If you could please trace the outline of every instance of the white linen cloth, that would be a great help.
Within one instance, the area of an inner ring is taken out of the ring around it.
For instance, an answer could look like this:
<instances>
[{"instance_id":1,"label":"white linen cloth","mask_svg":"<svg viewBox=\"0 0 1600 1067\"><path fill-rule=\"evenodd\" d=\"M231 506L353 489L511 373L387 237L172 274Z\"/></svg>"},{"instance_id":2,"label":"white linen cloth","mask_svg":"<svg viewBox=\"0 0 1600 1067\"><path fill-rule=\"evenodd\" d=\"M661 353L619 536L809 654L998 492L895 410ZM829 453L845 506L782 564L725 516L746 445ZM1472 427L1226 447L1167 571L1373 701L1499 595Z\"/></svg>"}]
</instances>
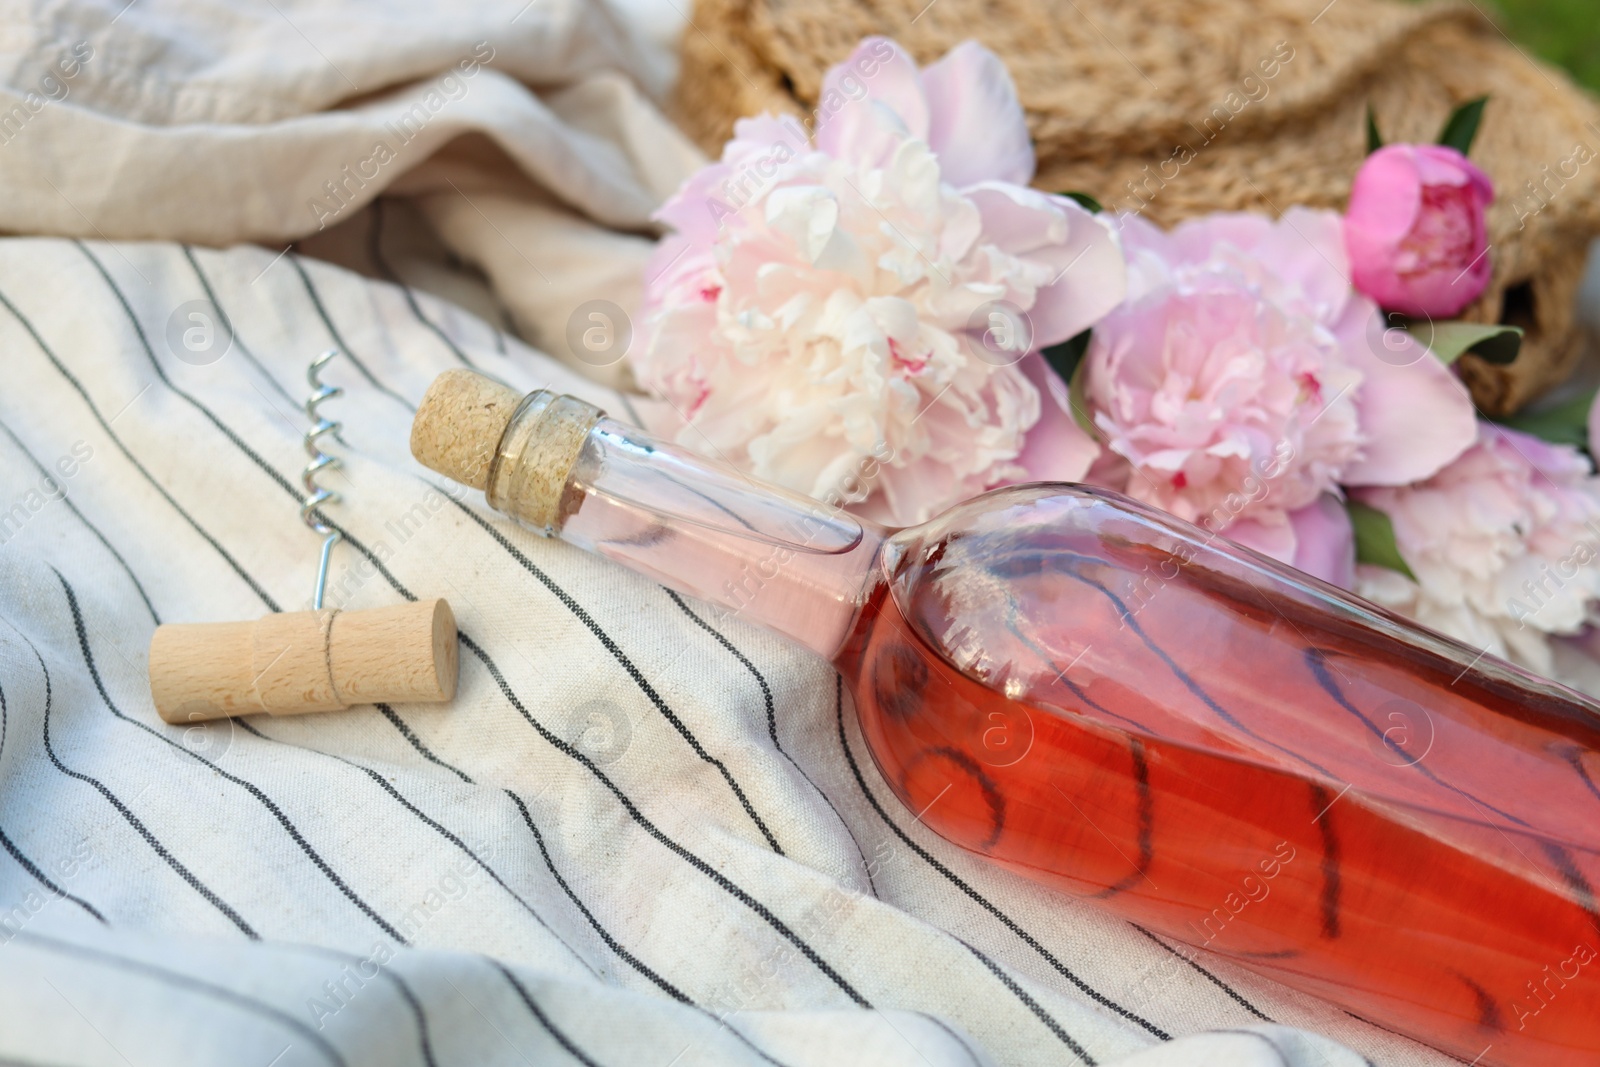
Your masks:
<instances>
[{"instance_id":1,"label":"white linen cloth","mask_svg":"<svg viewBox=\"0 0 1600 1067\"><path fill-rule=\"evenodd\" d=\"M566 388L626 415L617 397L456 305L278 248L318 231L309 202L483 40L495 53L406 150L340 207L334 230L304 246L353 261L376 217L359 207L381 189L406 196L458 256L480 266L525 333L557 339L579 298L629 302L648 243L647 211L696 157L652 106L671 72L666 57L602 7L552 0L443 9L279 0L240 9L190 0L80 1L15 7L0 43L0 228L57 237L0 239L0 1062L40 1064L747 1064L1123 1064L1133 1067L1434 1065L1446 1058L1204 954L1193 958L1113 917L998 870L935 838L887 792L827 664L574 549L524 533L418 468L406 448L411 409L435 374L466 362L522 387ZM145 651L158 622L244 619L307 606L319 541L297 520L305 362L331 344L345 352L322 375L348 392L323 410L344 422L331 516L350 536L335 551L330 602L353 609L445 595L463 627L462 679L455 703L174 727L159 722L149 696Z\"/></svg>"}]
</instances>

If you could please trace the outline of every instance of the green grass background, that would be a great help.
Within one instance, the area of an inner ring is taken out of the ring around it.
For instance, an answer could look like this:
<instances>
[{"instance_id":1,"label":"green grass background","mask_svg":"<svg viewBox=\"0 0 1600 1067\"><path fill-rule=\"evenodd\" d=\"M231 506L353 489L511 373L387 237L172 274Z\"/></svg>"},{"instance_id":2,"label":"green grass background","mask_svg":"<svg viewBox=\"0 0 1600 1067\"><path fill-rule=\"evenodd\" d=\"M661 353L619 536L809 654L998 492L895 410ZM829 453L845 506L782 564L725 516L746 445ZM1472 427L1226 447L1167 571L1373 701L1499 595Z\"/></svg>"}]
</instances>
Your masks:
<instances>
[{"instance_id":1,"label":"green grass background","mask_svg":"<svg viewBox=\"0 0 1600 1067\"><path fill-rule=\"evenodd\" d=\"M1537 56L1567 69L1582 84L1594 92L1600 92L1600 0L1488 0L1488 6L1498 9L1504 29L1520 45Z\"/></svg>"}]
</instances>

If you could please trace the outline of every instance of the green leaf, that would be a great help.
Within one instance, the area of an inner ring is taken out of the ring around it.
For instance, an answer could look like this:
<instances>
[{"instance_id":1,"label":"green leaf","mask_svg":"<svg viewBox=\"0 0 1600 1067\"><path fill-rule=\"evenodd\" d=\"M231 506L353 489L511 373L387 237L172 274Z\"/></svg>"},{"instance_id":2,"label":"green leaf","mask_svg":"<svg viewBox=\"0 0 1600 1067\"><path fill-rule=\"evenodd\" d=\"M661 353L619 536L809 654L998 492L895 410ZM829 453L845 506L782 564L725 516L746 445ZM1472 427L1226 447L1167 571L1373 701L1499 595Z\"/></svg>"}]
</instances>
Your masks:
<instances>
[{"instance_id":1,"label":"green leaf","mask_svg":"<svg viewBox=\"0 0 1600 1067\"><path fill-rule=\"evenodd\" d=\"M1040 352L1047 364L1068 386L1069 405L1074 419L1082 429L1092 437L1098 437L1098 433L1088 412L1086 371L1087 362L1084 358L1092 337L1092 330L1086 330L1063 342L1045 348Z\"/></svg>"},{"instance_id":2,"label":"green leaf","mask_svg":"<svg viewBox=\"0 0 1600 1067\"><path fill-rule=\"evenodd\" d=\"M1414 581L1418 581L1399 551L1390 517L1382 511L1354 501L1347 501L1347 508L1353 526L1357 562L1380 566L1399 572Z\"/></svg>"},{"instance_id":3,"label":"green leaf","mask_svg":"<svg viewBox=\"0 0 1600 1067\"><path fill-rule=\"evenodd\" d=\"M1447 365L1451 365L1462 355L1469 352L1491 363L1503 365L1511 363L1518 355L1524 334L1523 328L1501 324L1486 324L1455 320L1440 322L1409 322L1406 327L1413 336L1425 343L1436 356Z\"/></svg>"},{"instance_id":4,"label":"green leaf","mask_svg":"<svg viewBox=\"0 0 1600 1067\"><path fill-rule=\"evenodd\" d=\"M1064 382L1070 383L1089 346L1092 330L1086 330L1065 341L1041 349L1041 354L1046 362Z\"/></svg>"},{"instance_id":5,"label":"green leaf","mask_svg":"<svg viewBox=\"0 0 1600 1067\"><path fill-rule=\"evenodd\" d=\"M1452 114L1441 132L1438 143L1455 149L1464 156L1468 154L1477 132L1488 97L1484 96L1471 101L1458 107Z\"/></svg>"},{"instance_id":6,"label":"green leaf","mask_svg":"<svg viewBox=\"0 0 1600 1067\"><path fill-rule=\"evenodd\" d=\"M1081 429L1092 439L1100 440L1100 434L1090 414L1087 393L1087 375L1088 361L1081 359L1069 383L1068 397L1072 416Z\"/></svg>"},{"instance_id":7,"label":"green leaf","mask_svg":"<svg viewBox=\"0 0 1600 1067\"><path fill-rule=\"evenodd\" d=\"M1532 435L1553 444L1567 445L1592 450L1594 443L1588 440L1588 414L1596 399L1596 390L1588 390L1552 409L1535 413L1522 413L1499 421L1500 425Z\"/></svg>"},{"instance_id":8,"label":"green leaf","mask_svg":"<svg viewBox=\"0 0 1600 1067\"><path fill-rule=\"evenodd\" d=\"M1081 206L1093 214L1098 214L1104 211L1102 204L1094 197L1087 193L1079 191L1065 191L1062 195L1075 201Z\"/></svg>"},{"instance_id":9,"label":"green leaf","mask_svg":"<svg viewBox=\"0 0 1600 1067\"><path fill-rule=\"evenodd\" d=\"M1369 155L1377 151L1385 145L1380 134L1374 110L1369 103L1366 119L1367 149Z\"/></svg>"}]
</instances>

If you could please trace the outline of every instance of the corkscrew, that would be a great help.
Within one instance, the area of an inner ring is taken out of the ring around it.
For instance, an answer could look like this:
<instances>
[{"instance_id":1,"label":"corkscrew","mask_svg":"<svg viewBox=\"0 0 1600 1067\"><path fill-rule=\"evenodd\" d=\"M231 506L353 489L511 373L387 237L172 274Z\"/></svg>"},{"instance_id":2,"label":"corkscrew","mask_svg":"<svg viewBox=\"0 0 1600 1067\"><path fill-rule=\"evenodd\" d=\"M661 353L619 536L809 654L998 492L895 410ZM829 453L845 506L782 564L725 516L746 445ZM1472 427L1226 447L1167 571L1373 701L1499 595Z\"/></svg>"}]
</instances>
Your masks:
<instances>
[{"instance_id":1,"label":"corkscrew","mask_svg":"<svg viewBox=\"0 0 1600 1067\"><path fill-rule=\"evenodd\" d=\"M343 538L342 532L328 523L320 512L321 507L341 500L340 494L318 484L315 479L323 470L341 468L340 458L321 451L320 438L332 434L336 439L343 423L330 420L318 411L322 404L343 394L342 388L325 384L320 380L321 369L339 354L339 349L333 347L315 358L307 368L307 381L313 391L304 401L304 410L313 423L303 436L304 447L311 460L302 470L301 481L306 493L300 508L301 520L314 532L323 537L317 574L312 601L313 610L322 610L332 548Z\"/></svg>"},{"instance_id":2,"label":"corkscrew","mask_svg":"<svg viewBox=\"0 0 1600 1067\"><path fill-rule=\"evenodd\" d=\"M160 625L151 640L149 670L152 694L159 715L169 723L185 723L257 713L287 715L344 709L359 703L442 702L453 698L458 676L457 624L448 603L441 598L359 610L324 609L333 546L346 538L323 510L343 497L317 481L320 474L343 467L340 457L323 451L324 438L340 439L341 424L322 413L321 405L344 394L342 388L322 382L321 370L340 353L336 347L320 354L307 366L306 377L311 390L303 405L311 424L301 438L309 460L301 471L300 521L322 538L310 611L274 613L256 621Z\"/></svg>"}]
</instances>

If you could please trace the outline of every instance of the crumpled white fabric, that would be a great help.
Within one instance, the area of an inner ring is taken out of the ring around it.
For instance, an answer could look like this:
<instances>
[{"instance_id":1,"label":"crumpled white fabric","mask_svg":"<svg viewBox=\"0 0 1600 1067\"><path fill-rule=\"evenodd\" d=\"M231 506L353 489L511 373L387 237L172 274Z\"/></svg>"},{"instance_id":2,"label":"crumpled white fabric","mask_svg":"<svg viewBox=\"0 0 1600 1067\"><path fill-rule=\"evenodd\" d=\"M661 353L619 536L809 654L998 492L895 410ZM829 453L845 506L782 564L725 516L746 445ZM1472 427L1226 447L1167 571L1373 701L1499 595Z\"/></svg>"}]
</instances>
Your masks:
<instances>
[{"instance_id":1,"label":"crumpled white fabric","mask_svg":"<svg viewBox=\"0 0 1600 1067\"><path fill-rule=\"evenodd\" d=\"M470 364L519 386L570 389L626 416L627 401L505 335L500 304L530 336L562 336L571 307L589 298L625 303L649 243L646 212L695 156L654 107L671 73L666 56L604 8L557 0L443 8L270 1L244 9L192 0L36 3L0 36L0 228L57 237L0 239L0 1061L57 1064L839 1064L1428 1065L1447 1059L1207 955L1191 959L1107 914L997 870L930 835L884 788L827 664L594 558L519 530L417 467L406 448L411 408L438 371ZM297 519L305 363L330 344L345 352L323 374L347 393L323 409L343 422L332 516L350 535L335 551L330 601L353 609L442 594L453 604L463 633L461 689L454 703L174 727L159 722L149 696L145 654L157 622L241 619L307 606L319 541ZM303 249L459 295L453 304L280 248L317 232L306 200L482 39L496 55L361 196L387 192L382 215L356 199ZM436 241L488 274L493 297L432 247ZM92 51L70 79L56 63L83 41Z\"/></svg>"},{"instance_id":2,"label":"crumpled white fabric","mask_svg":"<svg viewBox=\"0 0 1600 1067\"><path fill-rule=\"evenodd\" d=\"M655 227L648 215L703 158L655 107L669 88L676 61L660 41L606 5L575 0L506 0L468 5L262 0L245 6L220 0L63 0L11 6L0 54L0 230L106 239L172 239L218 246L250 240L275 248L351 224L380 192L406 198L426 215L453 255L485 272L522 333L567 360L566 324L576 307L599 293L627 308L636 302ZM581 362L593 377L616 378L621 363Z\"/></svg>"}]
</instances>

